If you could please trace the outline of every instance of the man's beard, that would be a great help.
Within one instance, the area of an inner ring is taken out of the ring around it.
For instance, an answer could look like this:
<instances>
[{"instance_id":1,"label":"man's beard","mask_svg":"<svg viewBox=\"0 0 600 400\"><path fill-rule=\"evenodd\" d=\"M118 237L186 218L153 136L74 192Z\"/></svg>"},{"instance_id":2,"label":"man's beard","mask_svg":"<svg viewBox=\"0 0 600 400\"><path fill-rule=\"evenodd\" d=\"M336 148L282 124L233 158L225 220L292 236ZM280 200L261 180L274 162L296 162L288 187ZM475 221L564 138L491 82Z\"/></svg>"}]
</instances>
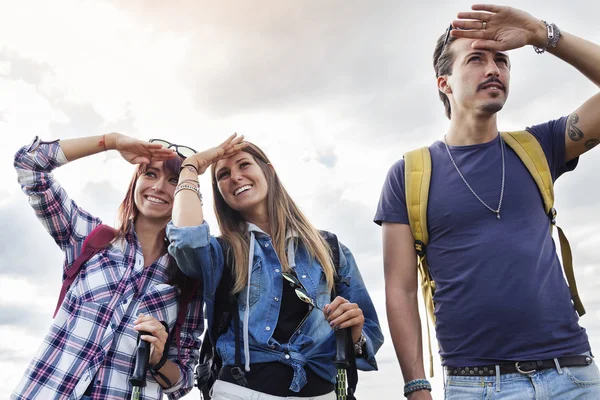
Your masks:
<instances>
[{"instance_id":1,"label":"man's beard","mask_svg":"<svg viewBox=\"0 0 600 400\"><path fill-rule=\"evenodd\" d=\"M494 114L503 109L504 103L500 102L490 102L483 104L480 108L480 110L484 111L490 114Z\"/></svg>"}]
</instances>

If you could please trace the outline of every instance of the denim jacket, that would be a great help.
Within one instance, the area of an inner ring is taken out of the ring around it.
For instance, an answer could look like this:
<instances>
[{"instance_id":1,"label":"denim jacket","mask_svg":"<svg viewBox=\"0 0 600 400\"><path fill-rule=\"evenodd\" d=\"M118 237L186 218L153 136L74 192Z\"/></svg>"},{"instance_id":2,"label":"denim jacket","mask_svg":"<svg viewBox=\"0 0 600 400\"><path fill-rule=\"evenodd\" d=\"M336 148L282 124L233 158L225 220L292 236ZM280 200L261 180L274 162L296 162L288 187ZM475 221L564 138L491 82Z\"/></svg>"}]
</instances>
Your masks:
<instances>
[{"instance_id":1,"label":"denim jacket","mask_svg":"<svg viewBox=\"0 0 600 400\"><path fill-rule=\"evenodd\" d=\"M332 362L335 355L335 341L333 331L320 310L315 308L298 328L287 343L280 343L272 337L278 321L283 284L280 261L273 247L271 237L250 223L249 229L253 245L251 249L252 265L250 272L250 285L239 293L238 300L240 327L248 336L244 344L248 351L242 353L242 360L247 366L251 363L280 362L293 368L294 377L289 389L298 392L306 383L305 367L310 368L323 379L335 383L336 370ZM208 224L204 222L201 226L179 228L170 223L167 228L167 235L170 241L169 252L176 259L180 269L187 275L202 280L207 319L212 322L214 307L214 295L224 269L224 259L222 249L215 237L211 236ZM365 320L363 330L366 340L366 356L357 359L357 367L363 371L377 370L375 355L383 342L383 336L374 307L351 252L340 243L340 276L350 279L350 285L339 285L336 294L352 302L357 303L363 312ZM331 302L331 294L320 265L310 258L305 248L300 244L293 252L293 258L288 254L291 266L309 294L320 308ZM228 330L218 338L216 347L225 365L233 365L235 353L234 329L231 323ZM246 316L247 304L249 298L249 314ZM244 320L247 324L244 330Z\"/></svg>"}]
</instances>

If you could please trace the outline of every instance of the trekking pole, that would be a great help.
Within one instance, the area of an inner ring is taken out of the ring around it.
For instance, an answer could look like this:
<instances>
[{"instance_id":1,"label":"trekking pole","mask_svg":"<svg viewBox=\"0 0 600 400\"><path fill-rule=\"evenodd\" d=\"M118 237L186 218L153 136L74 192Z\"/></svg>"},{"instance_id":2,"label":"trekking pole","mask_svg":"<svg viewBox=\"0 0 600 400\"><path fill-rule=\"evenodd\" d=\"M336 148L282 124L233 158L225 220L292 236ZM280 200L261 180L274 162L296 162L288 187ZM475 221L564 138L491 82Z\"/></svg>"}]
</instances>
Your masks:
<instances>
[{"instance_id":1,"label":"trekking pole","mask_svg":"<svg viewBox=\"0 0 600 400\"><path fill-rule=\"evenodd\" d=\"M347 352L348 350L348 343L350 332L350 328L335 330L336 353L335 358L333 363L337 370L336 396L338 400L347 400L347 371L350 366Z\"/></svg>"},{"instance_id":2,"label":"trekking pole","mask_svg":"<svg viewBox=\"0 0 600 400\"><path fill-rule=\"evenodd\" d=\"M129 380L133 387L133 390L131 400L140 400L141 388L146 386L146 374L149 360L150 350L150 343L140 339L140 335L151 335L147 332L138 332L138 341L136 351L135 363L133 375Z\"/></svg>"}]
</instances>

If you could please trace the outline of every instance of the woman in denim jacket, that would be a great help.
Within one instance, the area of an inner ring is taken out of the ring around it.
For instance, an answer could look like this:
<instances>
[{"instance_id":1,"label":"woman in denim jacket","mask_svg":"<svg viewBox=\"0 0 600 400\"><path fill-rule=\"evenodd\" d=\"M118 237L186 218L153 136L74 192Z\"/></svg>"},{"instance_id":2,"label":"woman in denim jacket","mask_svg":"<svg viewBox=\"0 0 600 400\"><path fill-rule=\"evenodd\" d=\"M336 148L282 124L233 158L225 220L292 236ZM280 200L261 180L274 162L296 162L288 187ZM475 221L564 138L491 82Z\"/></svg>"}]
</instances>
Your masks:
<instances>
[{"instance_id":1,"label":"woman in denim jacket","mask_svg":"<svg viewBox=\"0 0 600 400\"><path fill-rule=\"evenodd\" d=\"M336 370L332 363L335 355L334 329L350 327L357 357L357 367L362 370L377 370L375 354L384 340L373 305L351 252L340 243L339 278L349 281L349 285L338 285L335 300L331 300L335 269L327 243L295 204L283 186L267 156L255 145L241 141L240 137L231 142L242 150L225 159L223 146L204 151L184 160L180 181L192 182L211 165L212 186L216 213L222 237L233 251L233 291L237 294L243 352L242 357L245 385L230 371L235 363L235 337L233 321L217 341L216 348L224 363L213 389L213 399L246 398L261 399L296 398L335 399L334 388ZM214 309L214 295L224 270L225 261L221 244L210 233L197 194L192 190L180 192L175 198L172 221L166 229L170 242L169 250L185 274L203 280L207 317L211 322Z\"/></svg>"}]
</instances>

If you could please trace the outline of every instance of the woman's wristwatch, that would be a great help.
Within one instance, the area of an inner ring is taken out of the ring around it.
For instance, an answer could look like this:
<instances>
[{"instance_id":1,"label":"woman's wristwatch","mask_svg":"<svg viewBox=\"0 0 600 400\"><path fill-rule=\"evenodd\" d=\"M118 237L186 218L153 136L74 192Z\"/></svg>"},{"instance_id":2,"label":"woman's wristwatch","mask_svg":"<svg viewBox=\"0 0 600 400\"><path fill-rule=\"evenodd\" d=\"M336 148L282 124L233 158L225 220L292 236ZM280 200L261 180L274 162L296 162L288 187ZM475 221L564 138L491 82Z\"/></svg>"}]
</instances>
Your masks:
<instances>
[{"instance_id":1,"label":"woman's wristwatch","mask_svg":"<svg viewBox=\"0 0 600 400\"><path fill-rule=\"evenodd\" d=\"M354 352L356 356L363 356L365 344L366 344L366 338L363 332L361 332L361 334L357 342L353 344L354 348Z\"/></svg>"}]
</instances>

